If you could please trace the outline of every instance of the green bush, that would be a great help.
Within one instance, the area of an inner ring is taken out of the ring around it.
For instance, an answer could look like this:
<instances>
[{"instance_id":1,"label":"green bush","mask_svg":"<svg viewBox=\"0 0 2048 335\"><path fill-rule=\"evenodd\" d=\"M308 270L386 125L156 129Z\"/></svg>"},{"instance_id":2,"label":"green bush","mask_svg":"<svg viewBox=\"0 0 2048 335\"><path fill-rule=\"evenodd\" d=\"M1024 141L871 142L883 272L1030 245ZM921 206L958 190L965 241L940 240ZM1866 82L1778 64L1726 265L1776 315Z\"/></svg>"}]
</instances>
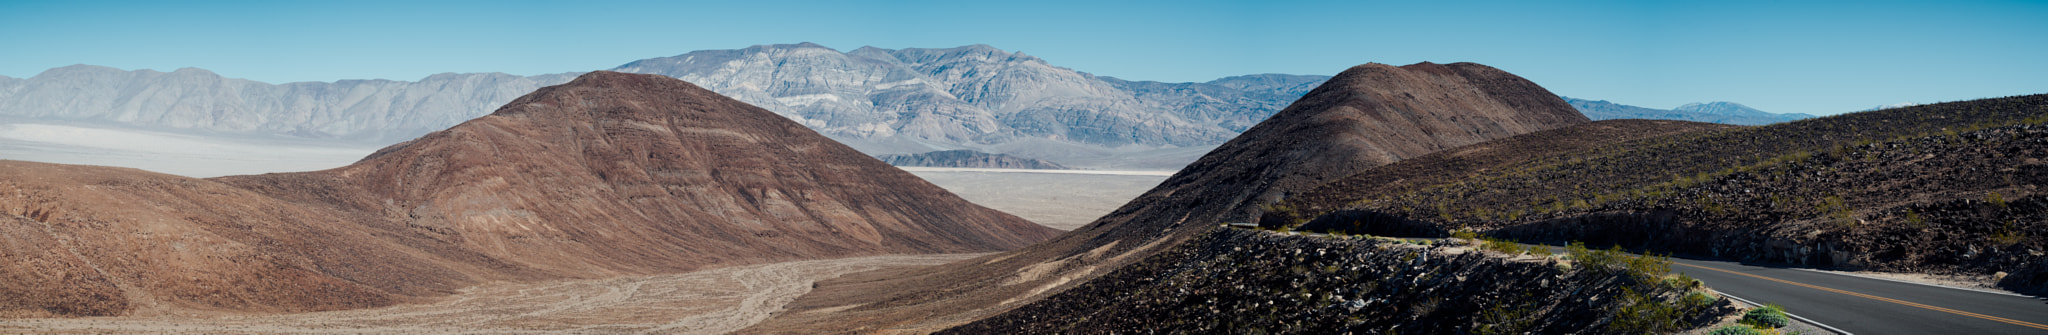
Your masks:
<instances>
[{"instance_id":1,"label":"green bush","mask_svg":"<svg viewBox=\"0 0 2048 335\"><path fill-rule=\"evenodd\" d=\"M1682 298L1681 302L1690 307L1703 309L1710 306L1719 300L1706 292L1694 291L1687 294Z\"/></svg>"},{"instance_id":2,"label":"green bush","mask_svg":"<svg viewBox=\"0 0 2048 335\"><path fill-rule=\"evenodd\" d=\"M1468 239L1479 239L1479 234L1473 231L1465 229L1454 230L1451 234L1451 238Z\"/></svg>"},{"instance_id":3,"label":"green bush","mask_svg":"<svg viewBox=\"0 0 2048 335\"><path fill-rule=\"evenodd\" d=\"M1526 252L1526 248L1511 240L1505 240L1490 238L1482 238L1483 244L1479 247L1483 250L1489 250L1499 252L1510 255L1518 255Z\"/></svg>"},{"instance_id":4,"label":"green bush","mask_svg":"<svg viewBox=\"0 0 2048 335\"><path fill-rule=\"evenodd\" d=\"M1651 282L1659 279L1669 273L1670 263L1668 257L1651 255L1632 256L1618 246L1614 246L1606 250L1590 249L1580 242L1573 242L1567 245L1567 252L1571 254L1571 258L1585 269L1600 271L1618 272L1631 276L1639 282Z\"/></svg>"},{"instance_id":5,"label":"green bush","mask_svg":"<svg viewBox=\"0 0 2048 335\"><path fill-rule=\"evenodd\" d=\"M1788 326L1790 322L1789 317L1783 312L1782 308L1774 304L1770 304L1759 308L1753 309L1745 313L1741 321L1742 323L1766 328L1780 328Z\"/></svg>"},{"instance_id":6,"label":"green bush","mask_svg":"<svg viewBox=\"0 0 2048 335\"><path fill-rule=\"evenodd\" d=\"M1720 327L1714 329L1707 334L1712 335L1761 335L1765 333L1753 327L1742 325L1728 325Z\"/></svg>"},{"instance_id":7,"label":"green bush","mask_svg":"<svg viewBox=\"0 0 2048 335\"><path fill-rule=\"evenodd\" d=\"M1684 328L1682 325L1688 312L1684 306L1677 306L1663 302L1652 292L1640 292L1624 287L1621 299L1622 306L1617 310L1614 318L1606 326L1612 333L1633 334L1664 333L1675 332Z\"/></svg>"}]
</instances>

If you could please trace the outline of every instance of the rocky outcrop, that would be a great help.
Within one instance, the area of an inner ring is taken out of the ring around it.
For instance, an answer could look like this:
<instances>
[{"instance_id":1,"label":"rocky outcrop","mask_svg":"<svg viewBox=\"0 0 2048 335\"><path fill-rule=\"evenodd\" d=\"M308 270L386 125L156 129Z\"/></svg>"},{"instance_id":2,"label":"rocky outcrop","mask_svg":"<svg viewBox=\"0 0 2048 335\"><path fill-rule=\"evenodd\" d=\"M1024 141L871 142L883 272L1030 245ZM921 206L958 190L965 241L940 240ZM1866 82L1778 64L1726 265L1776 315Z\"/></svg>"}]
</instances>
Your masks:
<instances>
[{"instance_id":1,"label":"rocky outcrop","mask_svg":"<svg viewBox=\"0 0 2048 335\"><path fill-rule=\"evenodd\" d=\"M1019 169L1072 169L1065 166L1044 160L1025 158L1002 154L991 154L968 150L951 150L949 151L938 151L916 154L890 155L881 155L876 157L887 163L896 166L940 167Z\"/></svg>"},{"instance_id":2,"label":"rocky outcrop","mask_svg":"<svg viewBox=\"0 0 2048 335\"><path fill-rule=\"evenodd\" d=\"M861 324L886 324L919 329L966 321L1028 303L1176 245L1220 223L1258 217L1261 206L1351 173L1440 149L1587 122L1567 104L1540 86L1498 69L1471 63L1443 64L1423 63L1399 67L1381 64L1360 65L1335 76L1287 108L1210 153L1118 210L1056 239L988 260L880 282L826 282L819 290L872 289L878 304L836 313L831 317L852 319ZM761 332L804 332L823 317L801 312L811 304L800 298L790 312L752 329Z\"/></svg>"},{"instance_id":3,"label":"rocky outcrop","mask_svg":"<svg viewBox=\"0 0 2048 335\"><path fill-rule=\"evenodd\" d=\"M1179 246L1033 304L941 332L945 334L1163 333L1302 334L1382 333L1619 334L1659 333L1704 326L1734 311L1732 304L1692 287L1670 287L1655 278L1642 278L1580 266L1565 266L1554 258L1510 257L1440 244L1424 246L1377 239L1314 237L1234 229L1217 229ZM1621 313L1625 307L1662 306L1672 312L1664 329L1652 328Z\"/></svg>"},{"instance_id":4,"label":"rocky outcrop","mask_svg":"<svg viewBox=\"0 0 2048 335\"><path fill-rule=\"evenodd\" d=\"M672 78L599 71L519 98L491 115L382 150L353 165L325 171L193 179L126 169L0 161L0 254L0 311L12 316L150 314L173 309L292 312L380 306L446 294L483 281L605 277L673 272L756 263L894 253L986 252L1025 246L1059 232L977 205L778 116Z\"/></svg>"}]
</instances>

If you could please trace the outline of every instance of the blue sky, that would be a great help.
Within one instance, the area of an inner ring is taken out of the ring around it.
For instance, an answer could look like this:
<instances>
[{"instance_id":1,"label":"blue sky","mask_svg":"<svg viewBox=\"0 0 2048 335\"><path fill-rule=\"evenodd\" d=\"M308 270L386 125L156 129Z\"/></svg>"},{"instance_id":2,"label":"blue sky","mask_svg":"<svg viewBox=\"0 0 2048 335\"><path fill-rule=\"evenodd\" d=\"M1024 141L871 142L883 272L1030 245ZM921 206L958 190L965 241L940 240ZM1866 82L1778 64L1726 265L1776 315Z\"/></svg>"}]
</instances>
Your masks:
<instances>
[{"instance_id":1,"label":"blue sky","mask_svg":"<svg viewBox=\"0 0 2048 335\"><path fill-rule=\"evenodd\" d=\"M523 75L604 69L638 59L761 44L814 42L845 51L867 45L886 48L949 47L978 43L1035 55L1059 66L1127 79L1181 82L1257 73L1332 74L1360 63L1479 62L1522 75L1562 95L1659 108L1700 101L1734 101L1768 111L1831 114L1899 102L1935 102L2048 92L2048 1L1672 1L1497 1L1493 2L1265 1L724 1L709 3L670 1L523 2L519 1L0 1L0 75L25 79L49 68L83 63L129 69L205 68L226 76L272 82L381 78L412 81L439 72L504 72Z\"/></svg>"}]
</instances>

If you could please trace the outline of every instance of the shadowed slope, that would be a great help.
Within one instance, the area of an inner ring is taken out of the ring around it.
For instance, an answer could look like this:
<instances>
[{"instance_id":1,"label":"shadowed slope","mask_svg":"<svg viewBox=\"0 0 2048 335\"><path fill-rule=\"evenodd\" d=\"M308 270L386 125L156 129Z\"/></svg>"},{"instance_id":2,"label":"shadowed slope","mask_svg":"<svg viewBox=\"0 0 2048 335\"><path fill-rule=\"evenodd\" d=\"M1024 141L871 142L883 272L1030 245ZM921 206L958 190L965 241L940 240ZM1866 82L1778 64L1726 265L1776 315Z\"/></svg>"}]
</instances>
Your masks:
<instances>
[{"instance_id":1,"label":"shadowed slope","mask_svg":"<svg viewBox=\"0 0 2048 335\"><path fill-rule=\"evenodd\" d=\"M828 330L884 330L932 331L1009 309L1077 284L1213 228L1220 222L1258 217L1259 206L1361 170L1447 148L1588 121L1553 94L1524 79L1484 65L1421 63L1400 67L1378 64L1360 65L1339 74L1286 109L1215 150L1124 207L1093 223L1048 242L1007 254L952 264L926 272L858 275L823 283L818 291L791 304L790 311L748 330L754 332L812 332ZM833 329L816 329L816 324L834 324ZM834 313L808 313L828 309Z\"/></svg>"}]
</instances>

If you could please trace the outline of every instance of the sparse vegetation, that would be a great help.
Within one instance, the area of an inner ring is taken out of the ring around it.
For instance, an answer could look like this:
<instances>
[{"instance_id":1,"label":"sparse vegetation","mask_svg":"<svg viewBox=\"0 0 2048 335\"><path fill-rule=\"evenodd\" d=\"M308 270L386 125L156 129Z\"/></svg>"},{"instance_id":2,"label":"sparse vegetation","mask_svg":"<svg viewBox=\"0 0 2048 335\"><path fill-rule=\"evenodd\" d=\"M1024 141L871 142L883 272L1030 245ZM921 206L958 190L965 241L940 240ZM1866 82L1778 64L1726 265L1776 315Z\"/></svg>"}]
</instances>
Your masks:
<instances>
[{"instance_id":1,"label":"sparse vegetation","mask_svg":"<svg viewBox=\"0 0 2048 335\"><path fill-rule=\"evenodd\" d=\"M1671 263L1667 256L1645 255L1632 255L1617 246L1606 249L1589 249L1582 243L1574 242L1567 245L1567 251L1580 268L1597 271L1627 275L1641 282L1651 282L1662 279L1669 271Z\"/></svg>"},{"instance_id":2,"label":"sparse vegetation","mask_svg":"<svg viewBox=\"0 0 2048 335\"><path fill-rule=\"evenodd\" d=\"M1541 247L1525 247L1511 240L1506 240L1491 238L1483 238L1479 248L1482 250L1488 250L1510 255L1518 255L1528 253L1529 249L1541 249Z\"/></svg>"},{"instance_id":3,"label":"sparse vegetation","mask_svg":"<svg viewBox=\"0 0 2048 335\"><path fill-rule=\"evenodd\" d=\"M1824 213L1830 218L1832 223L1838 226L1853 226L1855 223L1852 210L1839 195L1829 195L1818 201L1816 212Z\"/></svg>"},{"instance_id":4,"label":"sparse vegetation","mask_svg":"<svg viewBox=\"0 0 2048 335\"><path fill-rule=\"evenodd\" d=\"M1764 335L1764 332L1750 326L1737 324L1739 325L1728 325L1716 328L1709 332L1709 335Z\"/></svg>"},{"instance_id":5,"label":"sparse vegetation","mask_svg":"<svg viewBox=\"0 0 2048 335\"><path fill-rule=\"evenodd\" d=\"M1790 323L1790 319L1784 312L1781 306L1774 304L1767 304L1765 306L1753 309L1745 313L1740 323L1763 328L1773 329L1787 327Z\"/></svg>"}]
</instances>

